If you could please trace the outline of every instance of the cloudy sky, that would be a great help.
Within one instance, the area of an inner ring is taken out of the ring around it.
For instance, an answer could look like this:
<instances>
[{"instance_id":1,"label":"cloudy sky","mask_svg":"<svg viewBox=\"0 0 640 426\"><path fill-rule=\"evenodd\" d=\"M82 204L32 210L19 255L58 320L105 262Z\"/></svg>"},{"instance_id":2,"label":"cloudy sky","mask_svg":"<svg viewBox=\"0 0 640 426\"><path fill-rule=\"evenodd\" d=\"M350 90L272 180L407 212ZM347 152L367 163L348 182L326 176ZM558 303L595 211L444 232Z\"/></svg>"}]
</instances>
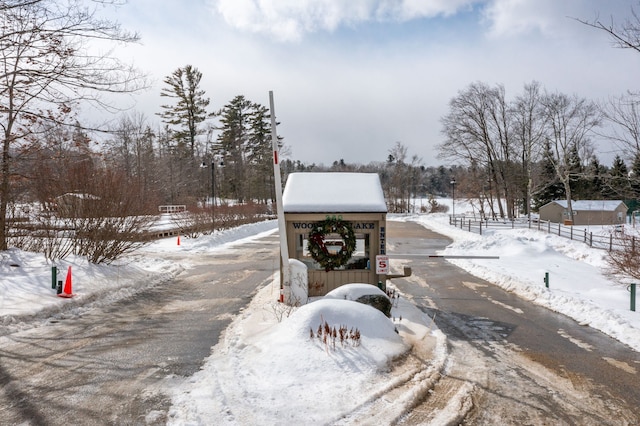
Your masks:
<instances>
[{"instance_id":1,"label":"cloudy sky","mask_svg":"<svg viewBox=\"0 0 640 426\"><path fill-rule=\"evenodd\" d=\"M288 145L291 159L328 165L339 159L360 164L385 160L396 141L407 147L409 156L418 155L426 166L443 164L435 147L442 142L440 118L448 112L448 101L474 81L505 85L508 99L518 95L525 84L537 79L547 90L573 94L598 101L639 88L640 54L615 48L605 33L579 23L573 18L621 22L630 16L632 6L640 10L639 0L227 0L132 0L117 10L117 19L125 29L140 32L142 44L121 49L119 53L153 78L153 88L136 97L136 110L145 114L151 122L157 122L163 78L189 63L204 73L201 84L211 102L212 109L218 110L239 94L268 107L268 91L274 92L278 131ZM609 166L612 149L603 146L601 159Z\"/></svg>"}]
</instances>

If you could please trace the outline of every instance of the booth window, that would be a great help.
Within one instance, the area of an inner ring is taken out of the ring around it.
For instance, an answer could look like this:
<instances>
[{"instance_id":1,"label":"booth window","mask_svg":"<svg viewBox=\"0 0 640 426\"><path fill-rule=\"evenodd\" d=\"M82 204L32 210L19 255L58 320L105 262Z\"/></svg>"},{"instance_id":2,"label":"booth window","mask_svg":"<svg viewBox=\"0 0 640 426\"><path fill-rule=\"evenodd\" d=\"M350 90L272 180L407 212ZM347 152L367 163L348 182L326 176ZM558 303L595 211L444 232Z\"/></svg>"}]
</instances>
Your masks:
<instances>
[{"instance_id":1,"label":"booth window","mask_svg":"<svg viewBox=\"0 0 640 426\"><path fill-rule=\"evenodd\" d=\"M355 269L370 269L371 262L370 259L370 236L367 232L362 234L355 234L356 238L356 242L355 249L350 260L347 264L336 270ZM308 234L298 234L296 241L296 247L297 259L306 264L309 269L314 269L319 270L324 269L320 264L313 259L308 249ZM341 237L337 234L325 235L325 245L330 252L338 252L342 247L343 242Z\"/></svg>"}]
</instances>

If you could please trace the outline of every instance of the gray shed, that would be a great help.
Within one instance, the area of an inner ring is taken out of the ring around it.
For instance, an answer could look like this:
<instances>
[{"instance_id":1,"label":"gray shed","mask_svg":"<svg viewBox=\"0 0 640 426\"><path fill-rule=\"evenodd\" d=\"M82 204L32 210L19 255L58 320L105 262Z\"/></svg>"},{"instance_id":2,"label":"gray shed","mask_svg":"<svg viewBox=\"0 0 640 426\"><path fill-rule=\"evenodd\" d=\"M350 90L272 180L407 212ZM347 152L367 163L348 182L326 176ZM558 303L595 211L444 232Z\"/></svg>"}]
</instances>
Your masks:
<instances>
[{"instance_id":1,"label":"gray shed","mask_svg":"<svg viewBox=\"0 0 640 426\"><path fill-rule=\"evenodd\" d=\"M571 224L571 216L569 213L566 200L554 200L542 206L539 210L540 220L548 221L556 223L560 223L578 225L609 225L625 223L625 218L628 209L622 200L586 200L572 201L573 221Z\"/></svg>"}]
</instances>

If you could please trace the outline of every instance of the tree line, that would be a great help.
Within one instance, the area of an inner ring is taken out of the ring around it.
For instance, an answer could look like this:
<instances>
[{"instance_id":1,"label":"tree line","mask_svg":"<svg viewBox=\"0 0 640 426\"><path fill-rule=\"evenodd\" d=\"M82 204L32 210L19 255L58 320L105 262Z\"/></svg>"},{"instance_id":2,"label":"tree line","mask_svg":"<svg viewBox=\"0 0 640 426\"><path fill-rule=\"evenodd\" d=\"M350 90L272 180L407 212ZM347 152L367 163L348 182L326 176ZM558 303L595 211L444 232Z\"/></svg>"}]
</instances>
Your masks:
<instances>
[{"instance_id":1,"label":"tree line","mask_svg":"<svg viewBox=\"0 0 640 426\"><path fill-rule=\"evenodd\" d=\"M0 159L0 250L30 244L28 236L43 235L38 244L52 258L71 252L101 251L92 259L105 262L132 248L138 241L131 236L148 225L144 218L158 212L159 205L185 205L211 219L210 228L215 227L216 214L235 205L251 205L251 212L268 213L275 198L270 118L268 108L239 94L215 111L201 85L202 73L193 65L182 66L164 78L160 93L164 102L155 113L161 124L157 125L140 112L120 110L106 95L134 94L149 87L145 74L120 61L110 50L97 52L96 44L137 43L139 35L125 31L118 24L99 18L96 4L75 0L15 0L0 4L0 79L0 127L2 131L2 151ZM629 93L604 107L579 97L545 91L540 83L532 82L516 97L508 100L504 87L477 82L460 91L449 103L449 111L442 119L443 142L438 149L440 158L451 165L427 168L417 155L410 155L401 141L391 144L387 158L366 165L350 164L339 158L331 165L305 164L290 158L280 162L284 181L291 172L318 171L355 171L379 173L390 212L410 211L412 198L456 194L490 199L494 217L513 217L554 198L637 198L640 166L640 131L637 95ZM610 168L600 164L592 148L593 139L606 121L617 129L605 136L619 145L632 162L629 170L620 156ZM89 124L78 117L89 107L103 116L117 115L116 120L103 124ZM80 230L72 246L62 245L71 229ZM131 241L111 254L108 241ZM282 158L288 149L281 139ZM124 228L129 234L117 234Z\"/></svg>"},{"instance_id":2,"label":"tree line","mask_svg":"<svg viewBox=\"0 0 640 426\"><path fill-rule=\"evenodd\" d=\"M210 101L200 86L202 75L196 67L189 65L179 68L164 79L161 96L167 100L157 112L162 124L155 128L142 113L124 111L109 100L113 94L134 94L149 87L145 74L120 61L111 50L104 51L104 46L138 42L139 35L122 30L118 24L98 17L99 8L112 1L88 2L80 0L16 0L0 4L0 127L2 131L2 152L0 158L0 251L13 246L41 251L51 258L62 257L70 253L85 255L98 262L113 260L139 243L140 233L148 224L147 215L157 213L159 204L184 204L194 209L226 211L226 217L242 216L220 206L220 200L232 199L239 204L250 202L267 204L273 197L271 126L267 108L238 95L216 112L209 109ZM103 116L119 114L115 122L91 124L78 118L87 108ZM211 227L216 222L211 213Z\"/></svg>"},{"instance_id":3,"label":"tree line","mask_svg":"<svg viewBox=\"0 0 640 426\"><path fill-rule=\"evenodd\" d=\"M507 98L504 86L476 82L463 89L450 101L448 113L442 119L442 130L445 140L439 147L439 157L465 166L466 173L458 179L460 189L469 193L494 197L497 211L491 211L493 216L513 218L519 214L527 214L552 200L567 199L569 213L572 214L571 201L579 199L609 199L632 200L640 198L640 115L637 110L640 103L638 95L630 93L610 100L605 106L578 96L546 91L538 81L526 84L522 92L511 100ZM610 167L601 164L594 150L594 138L607 141L613 149L616 143L631 161L630 170L619 153ZM602 127L606 124L614 133L606 134Z\"/></svg>"}]
</instances>

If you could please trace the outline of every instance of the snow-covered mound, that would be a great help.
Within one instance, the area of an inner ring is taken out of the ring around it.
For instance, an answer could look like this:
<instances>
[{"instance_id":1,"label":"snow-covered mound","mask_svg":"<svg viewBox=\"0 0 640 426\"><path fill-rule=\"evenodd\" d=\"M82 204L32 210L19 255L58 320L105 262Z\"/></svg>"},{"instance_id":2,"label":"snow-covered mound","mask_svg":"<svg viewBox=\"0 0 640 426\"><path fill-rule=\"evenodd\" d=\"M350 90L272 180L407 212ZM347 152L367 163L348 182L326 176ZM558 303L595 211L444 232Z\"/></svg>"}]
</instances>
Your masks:
<instances>
[{"instance_id":1,"label":"snow-covered mound","mask_svg":"<svg viewBox=\"0 0 640 426\"><path fill-rule=\"evenodd\" d=\"M234 321L225 334L226 338L214 350L203 369L190 378L186 384L172 386L174 393L170 424L206 424L213 418L220 424L273 424L275 419L280 419L275 424L323 424L343 412L349 412L369 398L377 389L380 370L387 370L390 360L405 353L410 348L396 332L392 321L375 308L354 301L335 299L320 299L302 306L278 323L269 315L272 291L265 287L252 302L239 321ZM318 337L318 327L324 328L325 322L331 329L336 328L338 335L334 343L331 338L324 340L324 332ZM359 341L355 342L351 339L340 340L339 330L341 326L349 332L359 331Z\"/></svg>"},{"instance_id":2,"label":"snow-covered mound","mask_svg":"<svg viewBox=\"0 0 640 426\"><path fill-rule=\"evenodd\" d=\"M335 299L351 300L353 301L365 295L379 295L386 296L386 293L381 290L377 287L373 285L365 283L352 283L343 285L331 291L324 296L324 298Z\"/></svg>"}]
</instances>

